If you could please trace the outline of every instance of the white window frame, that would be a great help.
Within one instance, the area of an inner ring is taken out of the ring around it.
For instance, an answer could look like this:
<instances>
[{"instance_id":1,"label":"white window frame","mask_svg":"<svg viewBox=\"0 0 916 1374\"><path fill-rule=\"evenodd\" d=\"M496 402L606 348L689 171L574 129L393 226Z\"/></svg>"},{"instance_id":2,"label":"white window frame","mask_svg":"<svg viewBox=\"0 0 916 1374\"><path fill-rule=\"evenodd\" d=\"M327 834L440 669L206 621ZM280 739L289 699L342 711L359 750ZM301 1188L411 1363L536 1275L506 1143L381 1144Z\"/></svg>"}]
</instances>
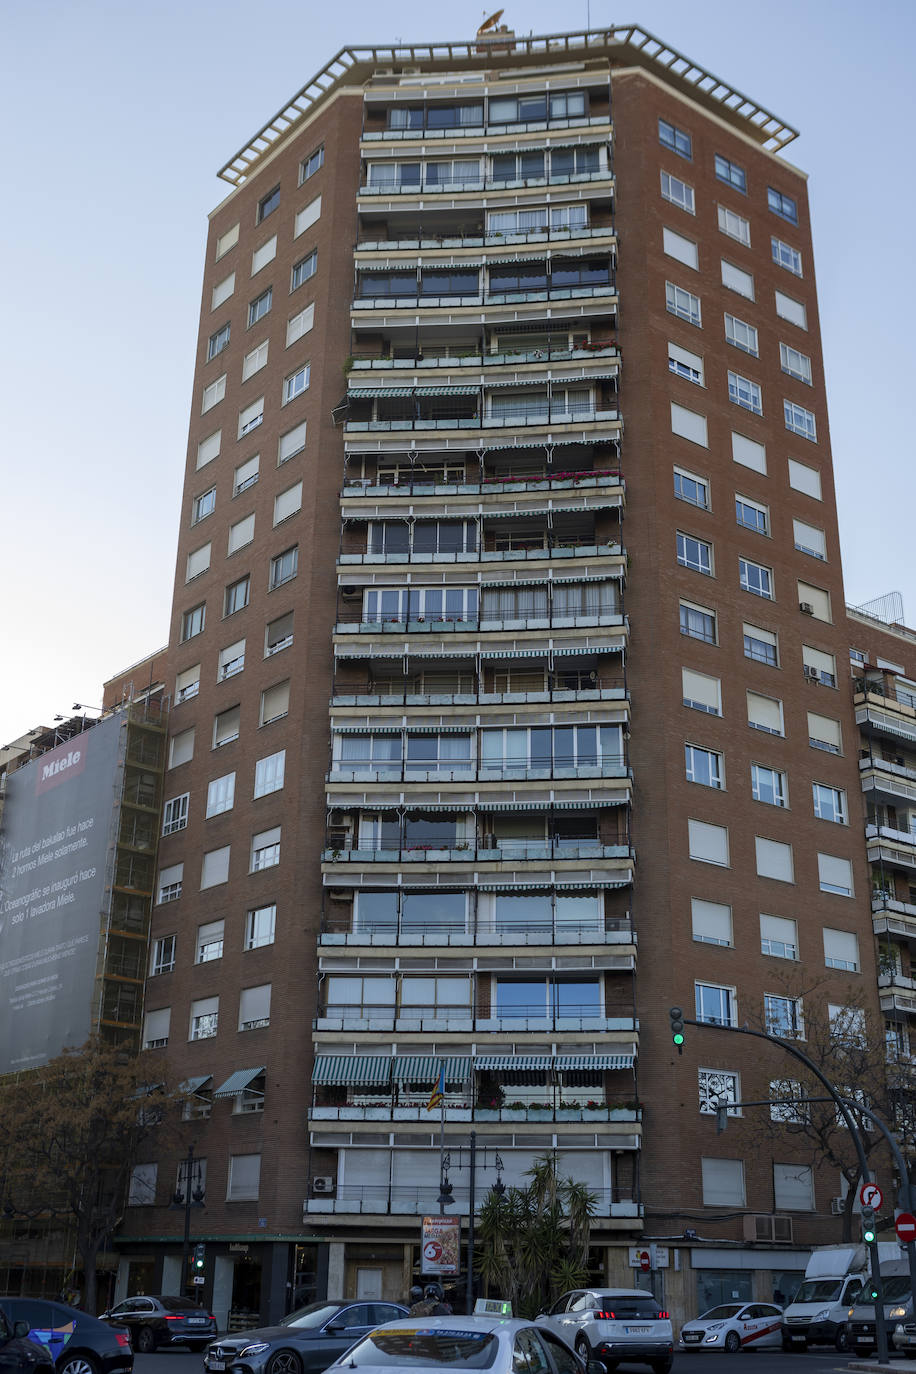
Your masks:
<instances>
[{"instance_id":1,"label":"white window frame","mask_svg":"<svg viewBox=\"0 0 916 1374\"><path fill-rule=\"evenodd\" d=\"M253 792L254 799L264 796L283 789L285 776L285 762L286 750L284 749L257 760L255 766Z\"/></svg>"},{"instance_id":2,"label":"white window frame","mask_svg":"<svg viewBox=\"0 0 916 1374\"><path fill-rule=\"evenodd\" d=\"M190 793L186 792L165 802L163 809L163 816L162 835L170 835L187 827L188 823Z\"/></svg>"},{"instance_id":3,"label":"white window frame","mask_svg":"<svg viewBox=\"0 0 916 1374\"><path fill-rule=\"evenodd\" d=\"M759 357L758 333L757 328L725 311L724 316L725 336L726 342L753 357Z\"/></svg>"},{"instance_id":4,"label":"white window frame","mask_svg":"<svg viewBox=\"0 0 916 1374\"><path fill-rule=\"evenodd\" d=\"M761 953L766 956L794 961L799 960L798 929L796 918L789 918L766 913L760 913L760 939ZM792 932L787 928L791 926ZM769 929L770 933L764 933Z\"/></svg>"},{"instance_id":5,"label":"white window frame","mask_svg":"<svg viewBox=\"0 0 916 1374\"><path fill-rule=\"evenodd\" d=\"M672 174L662 170L660 174L661 180L661 195L663 199L690 214L695 216L695 198L694 187Z\"/></svg>"},{"instance_id":6,"label":"white window frame","mask_svg":"<svg viewBox=\"0 0 916 1374\"><path fill-rule=\"evenodd\" d=\"M783 398L785 426L788 431L813 443L817 443L816 417L814 413L796 403Z\"/></svg>"},{"instance_id":7,"label":"white window frame","mask_svg":"<svg viewBox=\"0 0 916 1374\"><path fill-rule=\"evenodd\" d=\"M306 363L284 378L282 404L286 405L304 393L308 389L310 381L310 364Z\"/></svg>"},{"instance_id":8,"label":"white window frame","mask_svg":"<svg viewBox=\"0 0 916 1374\"><path fill-rule=\"evenodd\" d=\"M208 784L206 811L206 819L222 814L232 809L234 804L235 780L236 776L234 771L217 778L211 779Z\"/></svg>"},{"instance_id":9,"label":"white window frame","mask_svg":"<svg viewBox=\"0 0 916 1374\"><path fill-rule=\"evenodd\" d=\"M736 522L740 528L750 530L766 537L770 536L770 518L769 507L741 494L736 492L735 497ZM754 521L742 519L742 508L754 514Z\"/></svg>"},{"instance_id":10,"label":"white window frame","mask_svg":"<svg viewBox=\"0 0 916 1374\"><path fill-rule=\"evenodd\" d=\"M242 381L244 382L267 365L269 349L269 340L264 340L251 350L243 357L242 368Z\"/></svg>"},{"instance_id":11,"label":"white window frame","mask_svg":"<svg viewBox=\"0 0 916 1374\"><path fill-rule=\"evenodd\" d=\"M198 928L195 946L195 964L203 964L223 958L225 939L225 920L221 918L216 920L200 924Z\"/></svg>"},{"instance_id":12,"label":"white window frame","mask_svg":"<svg viewBox=\"0 0 916 1374\"><path fill-rule=\"evenodd\" d=\"M832 785L812 781L812 792L814 813L817 818L832 823L844 825L848 825L848 816L847 795L845 789L839 788Z\"/></svg>"},{"instance_id":13,"label":"white window frame","mask_svg":"<svg viewBox=\"0 0 916 1374\"><path fill-rule=\"evenodd\" d=\"M757 415L763 415L762 390L759 384L740 374L729 370L727 374L729 400L733 403L744 408Z\"/></svg>"},{"instance_id":14,"label":"white window frame","mask_svg":"<svg viewBox=\"0 0 916 1374\"><path fill-rule=\"evenodd\" d=\"M708 787L714 790L725 790L724 756L721 752L686 742L684 747L685 753L685 772L686 780L697 785ZM697 765L702 762L705 766L698 769Z\"/></svg>"},{"instance_id":15,"label":"white window frame","mask_svg":"<svg viewBox=\"0 0 916 1374\"><path fill-rule=\"evenodd\" d=\"M680 633L688 638L696 639L701 642L713 645L718 645L718 633L717 614L715 610L681 599L679 603L679 621ZM712 638L705 633L699 634L694 632L689 628L690 612L707 617L712 621ZM682 615L686 611L688 615Z\"/></svg>"},{"instance_id":16,"label":"white window frame","mask_svg":"<svg viewBox=\"0 0 916 1374\"><path fill-rule=\"evenodd\" d=\"M739 555L739 584L742 590L765 600L775 600L773 569Z\"/></svg>"},{"instance_id":17,"label":"white window frame","mask_svg":"<svg viewBox=\"0 0 916 1374\"><path fill-rule=\"evenodd\" d=\"M673 469L675 498L700 509L710 510L710 496L708 479L675 464ZM697 488L696 496L690 494L689 483Z\"/></svg>"},{"instance_id":18,"label":"white window frame","mask_svg":"<svg viewBox=\"0 0 916 1374\"><path fill-rule=\"evenodd\" d=\"M707 576L714 576L714 551L712 543L677 530L676 535L676 556L678 565ZM692 554L695 545L696 555Z\"/></svg>"},{"instance_id":19,"label":"white window frame","mask_svg":"<svg viewBox=\"0 0 916 1374\"><path fill-rule=\"evenodd\" d=\"M764 1019L767 1033L786 1039L805 1040L805 1030L803 998L764 993Z\"/></svg>"},{"instance_id":20,"label":"white window frame","mask_svg":"<svg viewBox=\"0 0 916 1374\"><path fill-rule=\"evenodd\" d=\"M668 312L696 327L702 327L702 310L700 297L686 289L670 281L666 281L666 307Z\"/></svg>"},{"instance_id":21,"label":"white window frame","mask_svg":"<svg viewBox=\"0 0 916 1374\"><path fill-rule=\"evenodd\" d=\"M272 945L275 941L277 907L276 903L269 903L262 906L249 909L246 914L245 937L244 947L245 951Z\"/></svg>"},{"instance_id":22,"label":"white window frame","mask_svg":"<svg viewBox=\"0 0 916 1374\"><path fill-rule=\"evenodd\" d=\"M177 938L175 933L159 937L153 941L150 959L150 976L158 976L173 971L176 963L176 948Z\"/></svg>"},{"instance_id":23,"label":"white window frame","mask_svg":"<svg viewBox=\"0 0 916 1374\"><path fill-rule=\"evenodd\" d=\"M717 207L718 227L721 232L745 246L751 247L750 221L748 219L720 203Z\"/></svg>"},{"instance_id":24,"label":"white window frame","mask_svg":"<svg viewBox=\"0 0 916 1374\"><path fill-rule=\"evenodd\" d=\"M801 381L809 386L813 385L811 358L807 355L780 340L779 346L781 371Z\"/></svg>"},{"instance_id":25,"label":"white window frame","mask_svg":"<svg viewBox=\"0 0 916 1374\"><path fill-rule=\"evenodd\" d=\"M685 380L700 386L705 386L703 358L683 348L669 340L668 345L668 365L669 371Z\"/></svg>"},{"instance_id":26,"label":"white window frame","mask_svg":"<svg viewBox=\"0 0 916 1374\"><path fill-rule=\"evenodd\" d=\"M803 276L802 259L801 252L777 237L771 236L771 247L772 261L800 278Z\"/></svg>"},{"instance_id":27,"label":"white window frame","mask_svg":"<svg viewBox=\"0 0 916 1374\"><path fill-rule=\"evenodd\" d=\"M787 774L783 770L767 765L751 762L751 774L752 796L756 802L788 810L788 793Z\"/></svg>"},{"instance_id":28,"label":"white window frame","mask_svg":"<svg viewBox=\"0 0 916 1374\"><path fill-rule=\"evenodd\" d=\"M770 667L779 667L779 657L778 636L772 631L745 623L743 627L744 655L745 657ZM765 646L767 650L772 649L772 660L769 652L763 655L753 652L749 652L748 639ZM760 638L761 634L767 638ZM769 643L772 637L773 642ZM753 630L753 634L748 633Z\"/></svg>"}]
</instances>

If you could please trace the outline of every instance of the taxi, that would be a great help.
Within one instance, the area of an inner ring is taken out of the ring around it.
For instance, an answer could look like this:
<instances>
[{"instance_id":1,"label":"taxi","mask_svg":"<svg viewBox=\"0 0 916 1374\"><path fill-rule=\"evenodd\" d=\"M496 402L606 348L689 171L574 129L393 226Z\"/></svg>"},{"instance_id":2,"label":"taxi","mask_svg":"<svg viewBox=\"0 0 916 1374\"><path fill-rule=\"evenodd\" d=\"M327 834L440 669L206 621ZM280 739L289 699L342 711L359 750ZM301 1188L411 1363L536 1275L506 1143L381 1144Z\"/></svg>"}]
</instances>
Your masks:
<instances>
[{"instance_id":1,"label":"taxi","mask_svg":"<svg viewBox=\"0 0 916 1374\"><path fill-rule=\"evenodd\" d=\"M737 1302L719 1305L683 1326L680 1335L680 1345L684 1350L721 1349L731 1353L747 1348L754 1349L770 1346L781 1347L784 1321L782 1309L774 1304Z\"/></svg>"}]
</instances>

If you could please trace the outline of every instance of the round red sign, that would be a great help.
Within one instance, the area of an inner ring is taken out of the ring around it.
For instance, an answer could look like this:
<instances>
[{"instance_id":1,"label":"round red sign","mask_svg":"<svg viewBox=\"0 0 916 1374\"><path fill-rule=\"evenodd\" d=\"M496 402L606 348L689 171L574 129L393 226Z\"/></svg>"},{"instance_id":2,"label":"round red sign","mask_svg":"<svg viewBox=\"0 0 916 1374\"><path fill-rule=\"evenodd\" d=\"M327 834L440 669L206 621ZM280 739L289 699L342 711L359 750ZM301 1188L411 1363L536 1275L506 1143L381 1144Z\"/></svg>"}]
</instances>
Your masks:
<instances>
[{"instance_id":1,"label":"round red sign","mask_svg":"<svg viewBox=\"0 0 916 1374\"><path fill-rule=\"evenodd\" d=\"M650 1255L648 1251L642 1250L639 1254L639 1259L641 1270L644 1272L648 1272L651 1266Z\"/></svg>"},{"instance_id":2,"label":"round red sign","mask_svg":"<svg viewBox=\"0 0 916 1374\"><path fill-rule=\"evenodd\" d=\"M908 1212L903 1212L898 1215L895 1224L895 1228L899 1239L903 1242L908 1242L916 1240L916 1216Z\"/></svg>"}]
</instances>

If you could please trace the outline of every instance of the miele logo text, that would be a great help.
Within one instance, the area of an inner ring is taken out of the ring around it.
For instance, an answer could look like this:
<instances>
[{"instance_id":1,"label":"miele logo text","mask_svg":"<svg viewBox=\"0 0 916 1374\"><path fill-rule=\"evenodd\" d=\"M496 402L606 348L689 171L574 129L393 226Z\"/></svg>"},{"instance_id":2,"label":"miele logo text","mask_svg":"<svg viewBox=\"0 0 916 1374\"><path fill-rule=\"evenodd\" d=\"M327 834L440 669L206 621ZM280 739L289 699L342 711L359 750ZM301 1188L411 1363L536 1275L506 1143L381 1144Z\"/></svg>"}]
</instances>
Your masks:
<instances>
[{"instance_id":1,"label":"miele logo text","mask_svg":"<svg viewBox=\"0 0 916 1374\"><path fill-rule=\"evenodd\" d=\"M70 777L82 772L85 766L86 758L85 740L78 746L61 746L38 762L36 781L36 795L67 781Z\"/></svg>"}]
</instances>

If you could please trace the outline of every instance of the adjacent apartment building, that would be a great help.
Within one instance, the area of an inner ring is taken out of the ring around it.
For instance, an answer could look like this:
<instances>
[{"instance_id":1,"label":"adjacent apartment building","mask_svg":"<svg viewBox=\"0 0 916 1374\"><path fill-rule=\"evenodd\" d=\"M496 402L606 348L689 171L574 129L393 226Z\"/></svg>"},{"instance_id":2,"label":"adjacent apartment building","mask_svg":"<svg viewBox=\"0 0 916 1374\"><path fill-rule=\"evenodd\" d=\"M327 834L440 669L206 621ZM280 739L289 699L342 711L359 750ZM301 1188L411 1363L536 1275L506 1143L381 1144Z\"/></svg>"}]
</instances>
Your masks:
<instances>
[{"instance_id":1,"label":"adjacent apartment building","mask_svg":"<svg viewBox=\"0 0 916 1374\"><path fill-rule=\"evenodd\" d=\"M210 216L168 662L172 709L143 1038L152 1060L162 1049L197 1094L188 1125L199 1161L192 1237L208 1242L206 1297L223 1323L243 1328L317 1295L401 1298L419 1273L419 1216L437 1210L443 1160L430 1092L445 1068L444 1153L456 1213L468 1213L470 1131L476 1132L476 1197L498 1179L512 1185L547 1150L595 1192L594 1277L628 1283L647 1249L657 1291L681 1318L724 1297L785 1294L812 1244L837 1239L838 1173L812 1169L810 1150L761 1102L787 1061L726 1028L766 1028L803 1041L811 1027L880 1014L860 778L870 786L869 857L885 865L874 919L899 951L914 921L897 797L914 795L901 738L874 721L914 710L852 695L806 178L782 153L796 132L767 110L634 26L524 39L500 29L468 43L344 49L220 170L230 191ZM181 1149L139 1169L122 1240L120 1292L176 1290L181 1277ZM856 714L893 743L894 760L860 769ZM900 961L882 972L881 1006L907 1033ZM679 1055L668 1033L671 1004L698 1021ZM715 1134L715 1105L731 1102L728 1131Z\"/></svg>"}]
</instances>

